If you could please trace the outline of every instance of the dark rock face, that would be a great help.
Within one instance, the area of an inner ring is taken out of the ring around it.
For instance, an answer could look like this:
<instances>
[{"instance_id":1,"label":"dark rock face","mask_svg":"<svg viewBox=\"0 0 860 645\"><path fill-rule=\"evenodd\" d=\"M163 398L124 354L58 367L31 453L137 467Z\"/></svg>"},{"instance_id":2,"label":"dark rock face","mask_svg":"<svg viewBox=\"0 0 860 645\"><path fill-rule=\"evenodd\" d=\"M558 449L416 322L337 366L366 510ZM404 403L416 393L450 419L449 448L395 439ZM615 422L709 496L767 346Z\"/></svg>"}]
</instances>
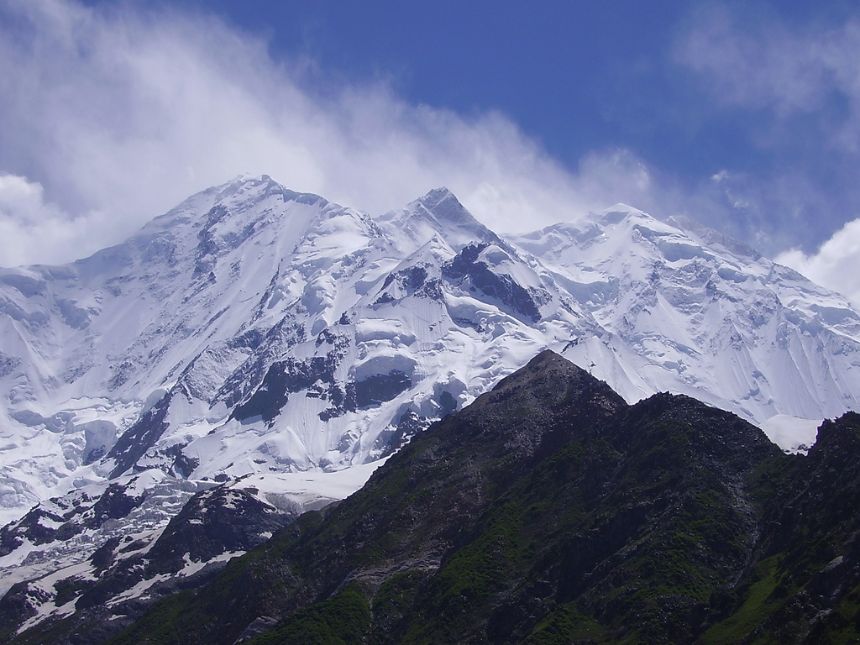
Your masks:
<instances>
[{"instance_id":1,"label":"dark rock face","mask_svg":"<svg viewBox=\"0 0 860 645\"><path fill-rule=\"evenodd\" d=\"M176 517L172 519L149 553L151 559L162 562L164 566L182 568L186 558L196 561L207 561L225 552L246 551L264 542L267 536L283 527L292 516L276 509L255 496L256 490L235 489L223 485L194 495Z\"/></svg>"},{"instance_id":2,"label":"dark rock face","mask_svg":"<svg viewBox=\"0 0 860 645\"><path fill-rule=\"evenodd\" d=\"M389 274L386 278L383 284L383 289L389 287L393 282L397 281L409 292L414 292L424 285L428 275L426 269L421 266L414 266Z\"/></svg>"},{"instance_id":3,"label":"dark rock face","mask_svg":"<svg viewBox=\"0 0 860 645\"><path fill-rule=\"evenodd\" d=\"M116 642L230 643L241 637L257 643L328 642L406 643L429 642L567 643L576 642L851 642L860 638L860 415L850 414L824 425L808 457L785 455L754 427L735 416L686 397L660 394L630 407L603 382L552 353L546 351L470 405L417 434L353 496L322 511L307 513L201 587L168 597L116 638ZM403 415L404 432L420 419Z\"/></svg>"},{"instance_id":4,"label":"dark rock face","mask_svg":"<svg viewBox=\"0 0 860 645\"><path fill-rule=\"evenodd\" d=\"M430 277L427 265L418 264L414 266L404 268L389 274L383 283L380 294L375 302L376 306L395 302L401 297L410 296L438 300L442 300L442 293L439 279ZM398 287L399 297L392 295L392 287L395 283Z\"/></svg>"},{"instance_id":5,"label":"dark rock face","mask_svg":"<svg viewBox=\"0 0 860 645\"><path fill-rule=\"evenodd\" d=\"M296 512L277 508L258 498L256 490L221 485L195 494L152 543L143 543L131 536L111 538L93 553L89 561L92 566L92 574L63 579L56 583L53 601L57 607L74 600L75 614L57 624L40 624L21 638L21 642L44 643L58 642L84 644L104 642L159 597L198 586L226 564L229 555L250 550L266 541L270 536L294 520ZM22 622L35 612L27 598L46 593L37 586L24 582L15 585L0 601L0 641L5 642ZM107 511L121 512L122 504L117 494L100 503L102 510L93 516L102 518ZM133 592L136 585L142 585L146 592L144 598Z\"/></svg>"},{"instance_id":6,"label":"dark rock face","mask_svg":"<svg viewBox=\"0 0 860 645\"><path fill-rule=\"evenodd\" d=\"M191 474L199 465L199 459L185 455L182 450L185 444L171 446L163 452L166 456L170 457L172 462L169 470L169 474L181 478L188 478Z\"/></svg>"},{"instance_id":7,"label":"dark rock face","mask_svg":"<svg viewBox=\"0 0 860 645\"><path fill-rule=\"evenodd\" d=\"M113 458L116 465L110 474L111 478L119 476L133 466L161 436L168 426L165 421L172 395L169 393L164 396L151 408L141 415L140 419L122 434L108 454L108 458Z\"/></svg>"},{"instance_id":8,"label":"dark rock face","mask_svg":"<svg viewBox=\"0 0 860 645\"><path fill-rule=\"evenodd\" d=\"M92 508L93 513L91 517L85 519L84 524L87 528L96 528L109 519L116 519L124 517L139 504L140 498L128 494L125 488L118 484L111 484L95 503Z\"/></svg>"},{"instance_id":9,"label":"dark rock face","mask_svg":"<svg viewBox=\"0 0 860 645\"><path fill-rule=\"evenodd\" d=\"M354 394L343 389L334 377L340 356L328 355L323 357L313 357L305 362L291 358L272 364L261 385L249 399L235 408L231 417L241 421L259 416L268 423L277 417L290 395L308 389L314 396L331 401L331 407L320 414L323 421L349 410L355 410ZM319 388L316 387L318 383L323 385Z\"/></svg>"},{"instance_id":10,"label":"dark rock face","mask_svg":"<svg viewBox=\"0 0 860 645\"><path fill-rule=\"evenodd\" d=\"M392 370L389 374L383 374L371 375L360 381L355 381L355 401L358 408L372 407L393 399L412 385L411 380L408 375L399 370Z\"/></svg>"},{"instance_id":11,"label":"dark rock face","mask_svg":"<svg viewBox=\"0 0 860 645\"><path fill-rule=\"evenodd\" d=\"M303 326L291 316L285 316L268 332L262 340L256 340L254 347L255 351L249 359L232 374L227 379L216 395L214 399L224 401L228 407L234 406L253 392L262 382L270 365L272 357L277 356L296 344L305 340L305 332Z\"/></svg>"},{"instance_id":12,"label":"dark rock face","mask_svg":"<svg viewBox=\"0 0 860 645\"><path fill-rule=\"evenodd\" d=\"M317 346L328 345L332 348L326 355L300 360L291 357L273 363L266 373L260 385L246 400L235 407L231 416L240 421L260 417L266 424L275 419L291 395L304 391L306 396L327 401L330 405L318 415L320 420L324 422L350 411L375 406L394 398L412 385L409 375L399 370L393 370L388 373L370 375L358 381L342 382L337 379L335 373L342 360L349 342L347 337L326 329L319 334L316 342Z\"/></svg>"},{"instance_id":13,"label":"dark rock face","mask_svg":"<svg viewBox=\"0 0 860 645\"><path fill-rule=\"evenodd\" d=\"M126 517L142 500L129 494L122 485L113 483L96 500L83 492L69 500L61 497L52 499L48 508L41 505L34 507L21 519L3 526L0 530L0 556L6 555L22 544L25 539L36 545L40 545L56 540L65 540L88 529L97 529L108 520Z\"/></svg>"},{"instance_id":14,"label":"dark rock face","mask_svg":"<svg viewBox=\"0 0 860 645\"><path fill-rule=\"evenodd\" d=\"M0 556L7 555L20 546L25 538L37 545L46 543L53 539L56 533L56 529L49 526L52 524L65 521L63 515L48 512L36 506L18 521L7 524L0 529ZM43 518L48 521L43 524Z\"/></svg>"},{"instance_id":15,"label":"dark rock face","mask_svg":"<svg viewBox=\"0 0 860 645\"><path fill-rule=\"evenodd\" d=\"M487 296L494 298L517 314L533 322L539 321L541 317L540 310L539 294L534 293L518 284L508 276L496 273L484 262L478 259L479 255L489 245L485 244L473 244L463 248L452 260L442 267L442 276L449 280L457 280L468 279L473 287Z\"/></svg>"}]
</instances>

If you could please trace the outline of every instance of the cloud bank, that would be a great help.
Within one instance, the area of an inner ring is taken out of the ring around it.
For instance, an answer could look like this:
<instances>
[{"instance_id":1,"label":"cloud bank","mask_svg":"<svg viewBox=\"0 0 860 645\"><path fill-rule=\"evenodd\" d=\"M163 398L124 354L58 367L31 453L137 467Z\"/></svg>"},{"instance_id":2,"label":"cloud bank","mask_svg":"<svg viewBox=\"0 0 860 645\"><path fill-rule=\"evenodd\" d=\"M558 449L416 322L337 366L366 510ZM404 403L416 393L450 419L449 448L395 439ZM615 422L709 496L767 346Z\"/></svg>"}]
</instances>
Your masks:
<instances>
[{"instance_id":1,"label":"cloud bank","mask_svg":"<svg viewBox=\"0 0 860 645\"><path fill-rule=\"evenodd\" d=\"M814 281L824 286L838 291L848 297L855 306L860 309L860 253L860 217L847 223L815 251L808 254L797 248L791 249L780 254L775 258L777 262L793 268Z\"/></svg>"},{"instance_id":2,"label":"cloud bank","mask_svg":"<svg viewBox=\"0 0 860 645\"><path fill-rule=\"evenodd\" d=\"M274 61L262 39L238 31L210 16L167 9L149 10L128 4L94 8L63 0L13 0L0 8L0 119L4 125L0 161L0 265L67 261L120 239L193 192L242 174L269 174L293 189L315 193L373 213L395 208L439 185L449 186L482 221L503 231L532 229L622 201L643 205L652 204L655 186L648 168L626 150L609 150L588 154L573 172L562 167L503 115L492 112L469 118L432 106L407 104L383 84L329 86L308 61Z\"/></svg>"},{"instance_id":3,"label":"cloud bank","mask_svg":"<svg viewBox=\"0 0 860 645\"><path fill-rule=\"evenodd\" d=\"M758 145L774 152L780 171L772 180L757 178L758 189L747 182L743 209L748 203L777 213L773 220L792 230L796 241L785 240L791 248L778 254L776 261L791 267L824 286L842 293L860 308L860 219L850 219L859 213L845 213L844 203L859 203L856 170L860 161L860 20L856 16L832 25L814 21L794 25L774 17L744 20L738 13L711 7L699 12L677 46L676 61L693 72L723 109L742 109L750 113L758 111L770 116L771 124L759 133ZM815 185L809 177L790 168L794 154L836 178L829 190ZM815 240L822 221L848 222L811 250L803 250L796 240L808 246Z\"/></svg>"},{"instance_id":4,"label":"cloud bank","mask_svg":"<svg viewBox=\"0 0 860 645\"><path fill-rule=\"evenodd\" d=\"M766 252L791 247L782 260L834 289L856 294L845 270L827 270L844 255L860 262L855 246L844 241L856 231L849 225L817 251L798 247L798 238L815 213L834 212L832 198L797 168L780 168L771 177L718 168L694 185L683 185L623 148L592 151L574 169L560 164L506 116L496 112L465 116L442 108L405 102L384 82L357 85L328 77L309 60L274 59L265 40L201 13L129 3L86 6L74 0L6 0L0 10L0 266L69 261L119 241L193 192L243 174L268 174L295 190L317 193L374 214L395 208L437 186L448 185L483 222L501 232L526 231L625 201L658 215L690 215L746 240ZM727 13L709 12L688 24L676 49L676 60L714 93L716 109L762 110L774 116L775 130L762 135L761 146L776 146L797 118L813 118L826 145L851 159L860 135L860 22L794 31L777 22L749 27ZM837 95L844 108L837 119L829 119L825 97Z\"/></svg>"}]
</instances>

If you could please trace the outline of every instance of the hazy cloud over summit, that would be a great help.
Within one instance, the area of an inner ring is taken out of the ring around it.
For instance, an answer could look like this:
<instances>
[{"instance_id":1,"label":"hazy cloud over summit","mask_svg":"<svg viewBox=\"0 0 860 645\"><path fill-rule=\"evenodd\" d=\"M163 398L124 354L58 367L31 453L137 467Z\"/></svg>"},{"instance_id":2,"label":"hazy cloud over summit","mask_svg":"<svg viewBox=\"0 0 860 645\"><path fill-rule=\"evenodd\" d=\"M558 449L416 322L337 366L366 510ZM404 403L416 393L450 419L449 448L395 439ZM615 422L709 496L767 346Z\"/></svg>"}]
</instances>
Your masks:
<instances>
[{"instance_id":1,"label":"hazy cloud over summit","mask_svg":"<svg viewBox=\"0 0 860 645\"><path fill-rule=\"evenodd\" d=\"M286 185L373 212L395 208L437 185L448 185L482 220L502 230L534 228L619 201L648 202L654 189L648 169L627 150L598 151L583 158L578 170L567 171L499 112L464 117L446 110L403 102L384 83L330 88L326 93L310 90L309 73L300 60L293 65L271 59L264 41L234 29L212 17L180 11L136 9L128 5L95 9L59 0L35 2L15 2L5 8L0 43L0 113L8 140L0 150L0 168L8 173L0 183L0 224L5 234L0 245L0 264L69 260L119 238L195 191L242 174L270 174ZM23 185L31 197L19 201ZM57 228L45 236L46 222Z\"/></svg>"},{"instance_id":2,"label":"hazy cloud over summit","mask_svg":"<svg viewBox=\"0 0 860 645\"><path fill-rule=\"evenodd\" d=\"M850 204L860 204L860 190L851 176L860 152L859 21L813 22L803 27L770 16L748 22L726 9L693 12L679 27L676 40L652 58L672 79L686 76L711 107L696 118L770 123L754 132L751 144L765 163L716 167L699 177L684 175L685 158L678 156L673 169L656 165L620 139L582 153L573 165L554 158L534 133L527 133L501 111L479 110L464 113L407 99L386 78L355 80L325 70L310 56L283 54L266 37L201 10L135 3L85 5L73 0L9 0L0 7L0 265L71 260L118 241L193 192L242 174L268 174L293 189L311 192L373 213L395 208L436 186L448 185L483 222L503 232L523 232L625 201L659 216L686 214L742 238L770 255L787 248L798 251L779 256L803 272L821 275L810 260L826 235L857 216ZM666 96L666 109L681 110L679 97ZM623 93L605 100L637 105ZM851 292L837 275L827 284ZM841 240L853 234L850 225L838 233ZM572 113L569 128L582 127ZM839 244L846 254L856 246Z\"/></svg>"}]
</instances>

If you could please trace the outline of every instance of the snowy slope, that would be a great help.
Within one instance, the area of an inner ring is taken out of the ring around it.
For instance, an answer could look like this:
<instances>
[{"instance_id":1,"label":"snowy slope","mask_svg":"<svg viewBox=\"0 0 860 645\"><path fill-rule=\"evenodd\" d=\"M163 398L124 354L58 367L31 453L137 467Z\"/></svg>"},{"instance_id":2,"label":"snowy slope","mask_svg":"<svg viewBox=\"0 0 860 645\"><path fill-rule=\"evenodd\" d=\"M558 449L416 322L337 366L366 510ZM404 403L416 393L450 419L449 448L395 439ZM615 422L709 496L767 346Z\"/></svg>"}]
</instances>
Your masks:
<instances>
[{"instance_id":1,"label":"snowy slope","mask_svg":"<svg viewBox=\"0 0 860 645\"><path fill-rule=\"evenodd\" d=\"M842 298L745 249L655 219L625 206L505 241L474 219L449 191L438 188L400 210L375 218L312 195L295 193L266 178L245 178L199 193L151 223L129 241L67 266L6 269L0 272L0 464L0 501L9 519L36 502L85 483L154 465L182 477L238 476L262 470L336 469L378 458L394 448L401 418L419 425L474 397L544 346L567 347L566 355L591 369L632 401L657 390L682 391L732 410L761 425L773 418L821 419L857 406L860 318Z\"/></svg>"},{"instance_id":2,"label":"snowy slope","mask_svg":"<svg viewBox=\"0 0 860 645\"><path fill-rule=\"evenodd\" d=\"M556 225L518 238L516 242L535 256L589 310L606 333L602 338L587 338L565 354L583 364L595 363L594 373L610 382L627 398L634 401L658 389L684 393L731 410L768 429L783 416L817 420L857 408L860 403L857 372L860 317L843 297L818 287L795 272L705 231L711 239L660 221L636 209L620 205L575 224ZM779 433L781 445L788 439Z\"/></svg>"},{"instance_id":3,"label":"snowy slope","mask_svg":"<svg viewBox=\"0 0 860 645\"><path fill-rule=\"evenodd\" d=\"M630 401L664 390L686 393L758 422L782 448L797 449L812 442L817 421L860 406L860 317L844 299L728 240L695 226L666 222L622 205L580 220L505 240L476 220L447 189L437 189L397 211L373 217L316 196L292 192L265 176L239 179L191 197L123 243L66 266L0 269L0 522L19 518L36 503L58 496L62 505L143 472L164 474L162 485L188 495L221 482L309 471L340 471L384 458L431 422L468 402L549 346L601 377ZM30 559L14 543L3 561L43 573L49 552ZM94 549L109 536L95 529L88 539Z\"/></svg>"}]
</instances>

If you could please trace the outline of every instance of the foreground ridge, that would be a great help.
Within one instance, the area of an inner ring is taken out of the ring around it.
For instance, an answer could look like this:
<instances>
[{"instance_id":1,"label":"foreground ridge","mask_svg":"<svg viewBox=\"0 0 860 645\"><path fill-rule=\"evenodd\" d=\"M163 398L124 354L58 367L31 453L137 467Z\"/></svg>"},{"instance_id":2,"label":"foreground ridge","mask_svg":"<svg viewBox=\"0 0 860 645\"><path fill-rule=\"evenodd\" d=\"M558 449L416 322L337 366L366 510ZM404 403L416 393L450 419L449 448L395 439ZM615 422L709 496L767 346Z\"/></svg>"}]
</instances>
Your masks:
<instances>
[{"instance_id":1,"label":"foreground ridge","mask_svg":"<svg viewBox=\"0 0 860 645\"><path fill-rule=\"evenodd\" d=\"M782 450L803 453L811 447L821 420L860 407L860 315L842 298L738 244L697 227L663 221L624 205L525 235L503 238L483 225L448 189L435 189L399 210L372 216L262 177L244 177L196 194L124 242L69 265L0 269L0 589L13 622L29 629L101 603L112 617L128 615L174 587L192 587L308 510L342 499L362 486L375 468L432 424L474 401L544 348L551 348L605 381L619 396L602 396L607 409L666 391L686 394L758 425ZM529 460L554 446L556 417L537 414L502 442L504 451ZM533 410L564 404L554 403L522 402ZM557 382L579 379L559 368ZM221 530L239 522L245 530Z\"/></svg>"},{"instance_id":2,"label":"foreground ridge","mask_svg":"<svg viewBox=\"0 0 860 645\"><path fill-rule=\"evenodd\" d=\"M372 475L366 486L341 503L301 515L262 546L233 561L205 585L166 597L114 639L118 643L343 642L637 642L842 641L858 638L860 490L860 414L850 413L821 425L818 441L807 456L783 454L760 430L734 415L681 395L659 394L630 406L606 384L554 353L546 350L471 404L419 434ZM19 642L84 642L98 609L19 635Z\"/></svg>"}]
</instances>

